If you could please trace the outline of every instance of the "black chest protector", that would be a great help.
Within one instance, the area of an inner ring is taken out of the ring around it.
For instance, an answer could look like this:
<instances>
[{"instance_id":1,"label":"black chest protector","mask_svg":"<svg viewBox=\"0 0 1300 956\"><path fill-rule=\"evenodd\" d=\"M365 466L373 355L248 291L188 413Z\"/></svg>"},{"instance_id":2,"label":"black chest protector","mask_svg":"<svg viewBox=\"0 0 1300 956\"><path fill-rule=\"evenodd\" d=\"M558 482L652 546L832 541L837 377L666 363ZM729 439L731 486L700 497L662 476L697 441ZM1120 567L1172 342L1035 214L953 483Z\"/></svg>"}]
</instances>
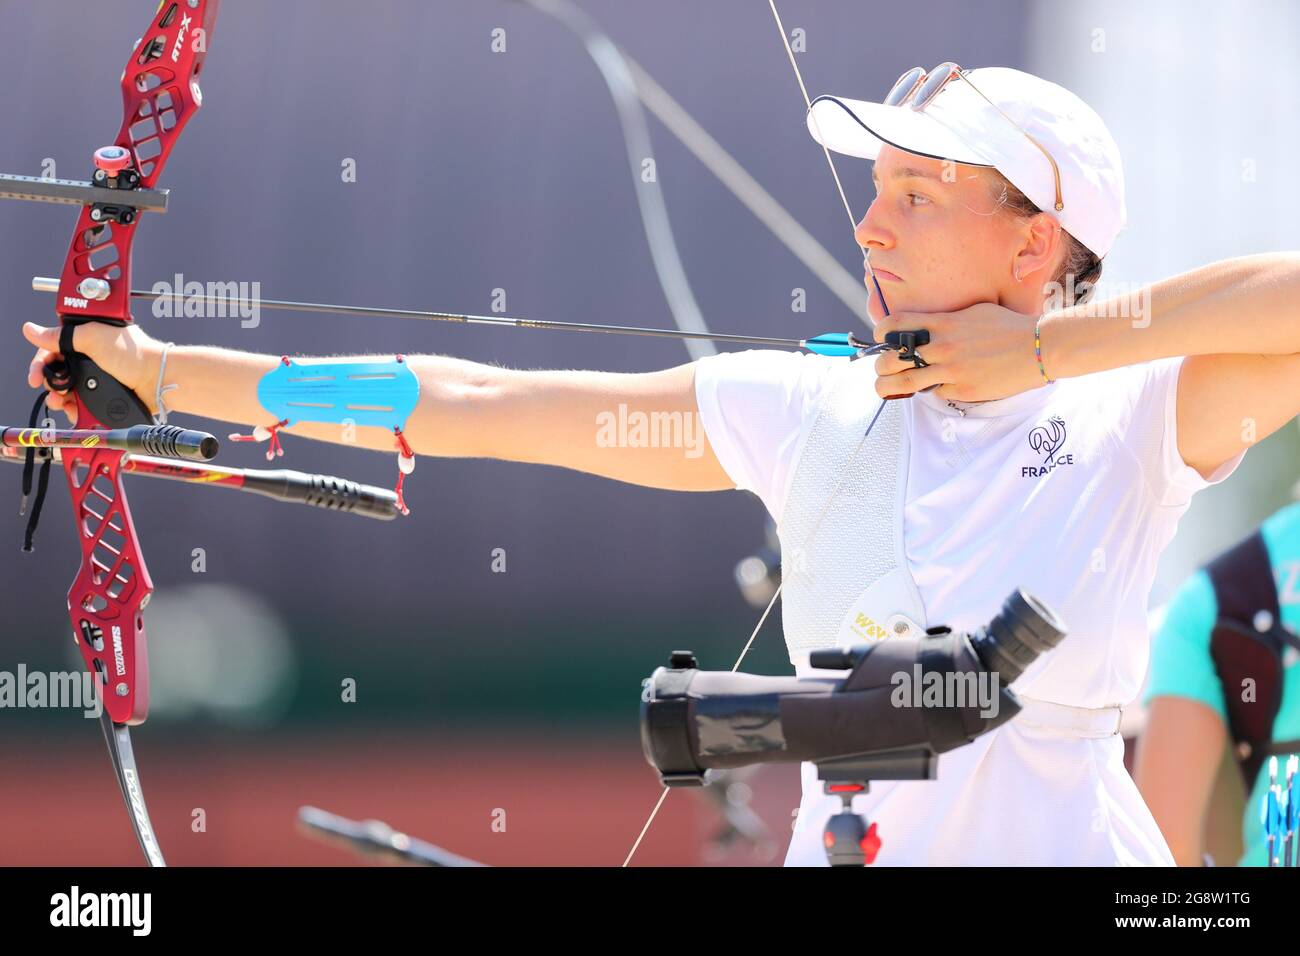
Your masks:
<instances>
[{"instance_id":1,"label":"black chest protector","mask_svg":"<svg viewBox=\"0 0 1300 956\"><path fill-rule=\"evenodd\" d=\"M1300 640L1282 626L1277 590L1267 549L1261 534L1257 532L1208 563L1206 570L1216 595L1218 614L1212 633L1210 648L1213 663L1223 686L1230 733L1248 794L1252 790L1263 762L1271 755L1300 753L1300 739L1273 742L1273 725L1282 705L1284 652L1288 645L1300 652ZM1254 695L1247 695L1248 681L1254 683Z\"/></svg>"}]
</instances>

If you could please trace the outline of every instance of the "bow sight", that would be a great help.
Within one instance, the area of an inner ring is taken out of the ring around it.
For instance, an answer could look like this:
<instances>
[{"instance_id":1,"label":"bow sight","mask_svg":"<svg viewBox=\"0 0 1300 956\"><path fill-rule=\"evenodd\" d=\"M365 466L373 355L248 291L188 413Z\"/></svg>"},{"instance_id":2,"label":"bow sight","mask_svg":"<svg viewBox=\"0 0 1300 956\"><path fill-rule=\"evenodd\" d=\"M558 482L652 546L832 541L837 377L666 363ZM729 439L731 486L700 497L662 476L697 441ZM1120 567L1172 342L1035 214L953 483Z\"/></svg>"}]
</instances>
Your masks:
<instances>
[{"instance_id":1,"label":"bow sight","mask_svg":"<svg viewBox=\"0 0 1300 956\"><path fill-rule=\"evenodd\" d=\"M812 761L828 793L839 796L844 806L825 826L825 841L831 866L871 863L881 843L874 826L852 810L852 797L867 792L870 780L935 780L938 755L966 744L1006 723L1022 709L1009 686L1040 654L1056 646L1066 634L1064 625L1044 603L1017 589L987 626L967 634L936 626L919 638L887 639L870 644L814 651L809 662L815 668L848 673L838 677L777 677L699 670L694 654L674 651L668 667L660 667L643 683L641 729L644 754L667 788L705 785L709 771L761 763ZM992 686L992 697L975 688Z\"/></svg>"}]
</instances>

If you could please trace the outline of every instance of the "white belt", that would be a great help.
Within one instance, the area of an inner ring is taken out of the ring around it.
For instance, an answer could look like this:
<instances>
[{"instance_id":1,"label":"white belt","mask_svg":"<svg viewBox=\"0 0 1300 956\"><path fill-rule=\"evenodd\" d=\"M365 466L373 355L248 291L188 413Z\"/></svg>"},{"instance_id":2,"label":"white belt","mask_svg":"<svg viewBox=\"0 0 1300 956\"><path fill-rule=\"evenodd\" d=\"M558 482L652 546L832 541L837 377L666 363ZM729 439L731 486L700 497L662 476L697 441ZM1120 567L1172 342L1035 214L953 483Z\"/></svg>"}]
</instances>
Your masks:
<instances>
[{"instance_id":1,"label":"white belt","mask_svg":"<svg viewBox=\"0 0 1300 956\"><path fill-rule=\"evenodd\" d=\"M1118 706L1102 708L1083 708L1035 699L1017 694L1024 708L1014 719L1014 723L1023 727L1032 727L1059 731L1066 735L1084 738L1101 738L1113 736L1119 733L1122 708Z\"/></svg>"}]
</instances>

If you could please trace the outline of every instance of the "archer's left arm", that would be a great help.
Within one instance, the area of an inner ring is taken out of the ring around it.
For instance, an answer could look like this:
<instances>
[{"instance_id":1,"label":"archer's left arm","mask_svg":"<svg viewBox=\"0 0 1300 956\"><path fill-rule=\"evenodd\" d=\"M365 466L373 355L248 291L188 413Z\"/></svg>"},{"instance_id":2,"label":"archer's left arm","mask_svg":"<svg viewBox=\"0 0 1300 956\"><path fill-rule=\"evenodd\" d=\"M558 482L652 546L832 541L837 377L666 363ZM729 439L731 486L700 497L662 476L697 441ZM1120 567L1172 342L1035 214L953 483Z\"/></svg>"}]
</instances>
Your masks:
<instances>
[{"instance_id":1,"label":"archer's left arm","mask_svg":"<svg viewBox=\"0 0 1300 956\"><path fill-rule=\"evenodd\" d=\"M1067 377L1174 356L1186 356L1179 376L1177 406L1177 447L1184 461L1206 478L1247 446L1265 438L1300 413L1300 253L1279 253L1225 260L1152 284L1132 299L1109 299L1048 314L1042 321L1043 356L1050 376ZM1125 301L1140 308L1118 309Z\"/></svg>"}]
</instances>

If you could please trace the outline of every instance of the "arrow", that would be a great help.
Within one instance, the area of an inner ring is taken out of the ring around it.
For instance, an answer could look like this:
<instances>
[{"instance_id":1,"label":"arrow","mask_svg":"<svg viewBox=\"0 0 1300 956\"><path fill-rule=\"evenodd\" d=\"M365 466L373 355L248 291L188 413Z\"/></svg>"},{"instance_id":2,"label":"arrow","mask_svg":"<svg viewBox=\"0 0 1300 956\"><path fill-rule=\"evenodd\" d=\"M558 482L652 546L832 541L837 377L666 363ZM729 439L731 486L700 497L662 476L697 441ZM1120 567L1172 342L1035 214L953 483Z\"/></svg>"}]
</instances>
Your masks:
<instances>
[{"instance_id":1,"label":"arrow","mask_svg":"<svg viewBox=\"0 0 1300 956\"><path fill-rule=\"evenodd\" d=\"M1278 865L1276 850L1277 838L1282 829L1282 809L1280 799L1280 789L1277 783L1278 765L1277 759L1275 755L1269 759L1269 786L1262 799L1261 815L1269 867L1274 867Z\"/></svg>"},{"instance_id":2,"label":"arrow","mask_svg":"<svg viewBox=\"0 0 1300 956\"><path fill-rule=\"evenodd\" d=\"M1300 823L1300 795L1296 788L1296 776L1300 766L1300 758L1293 754L1288 757L1286 765L1286 786L1284 791L1285 811L1284 866L1294 867L1293 855L1298 838L1297 827Z\"/></svg>"},{"instance_id":3,"label":"arrow","mask_svg":"<svg viewBox=\"0 0 1300 956\"><path fill-rule=\"evenodd\" d=\"M874 347L874 343L861 341L851 332L820 334L807 339L757 336L573 322L540 320L500 316L489 316L444 312L392 309L303 302L202 295L191 295L130 290L130 298L143 301L170 300L178 305L193 303L240 308L247 306L276 311L346 315L376 318L402 318L475 325L667 338L681 340L698 340L782 348L802 348L819 355L834 357L850 356ZM35 277L32 281L33 291L57 294L60 281L47 277Z\"/></svg>"}]
</instances>

